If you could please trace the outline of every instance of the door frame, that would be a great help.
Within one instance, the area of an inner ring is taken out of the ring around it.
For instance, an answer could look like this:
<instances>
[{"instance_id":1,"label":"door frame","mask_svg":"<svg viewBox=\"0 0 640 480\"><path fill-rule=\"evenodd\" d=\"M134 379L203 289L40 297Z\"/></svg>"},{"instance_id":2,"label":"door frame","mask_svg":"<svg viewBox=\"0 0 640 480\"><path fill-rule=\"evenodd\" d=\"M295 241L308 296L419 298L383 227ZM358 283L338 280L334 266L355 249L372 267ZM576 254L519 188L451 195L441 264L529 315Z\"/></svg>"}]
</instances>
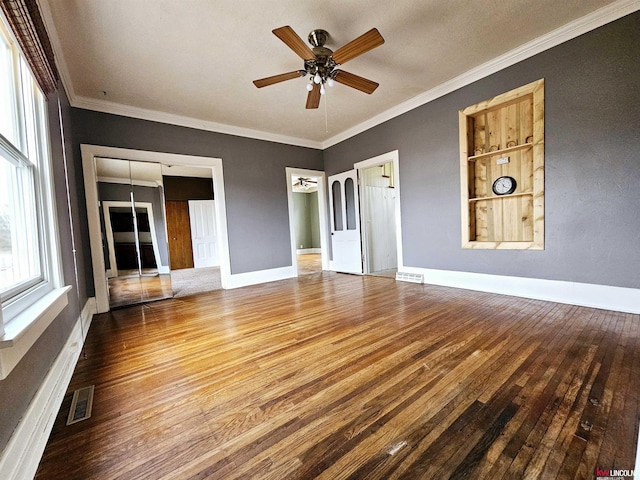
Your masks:
<instances>
[{"instance_id":1,"label":"door frame","mask_svg":"<svg viewBox=\"0 0 640 480\"><path fill-rule=\"evenodd\" d=\"M394 186L396 190L395 209L396 230L395 232L397 253L398 265L398 270L402 269L403 263L402 244L400 186L399 171L399 150L395 150L353 164L357 172L358 186L359 188L362 175L361 170L382 165L392 161L394 177ZM364 259L363 264L363 268L364 274L370 274L370 269L369 260L365 246L368 236L364 214L365 207L362 202L362 196L359 196L359 202L361 237L362 250Z\"/></svg>"},{"instance_id":2,"label":"door frame","mask_svg":"<svg viewBox=\"0 0 640 480\"><path fill-rule=\"evenodd\" d=\"M98 313L109 312L108 287L103 251L99 209L99 199L97 189L97 178L94 157L114 158L171 165L192 166L198 167L211 168L216 202L216 223L219 245L221 284L223 288L228 288L230 281L230 262L227 229L227 221L222 162L222 158L196 156L120 148L86 144L81 144L82 162L92 262L96 304Z\"/></svg>"},{"instance_id":3,"label":"door frame","mask_svg":"<svg viewBox=\"0 0 640 480\"><path fill-rule=\"evenodd\" d=\"M318 217L320 233L322 270L329 270L328 233L328 224L327 226L328 213L326 183L326 176L324 171L295 168L296 167L286 167L287 196L289 220L292 266L296 277L298 276L297 257L297 248L295 234L295 225L293 201L293 189L292 180L294 176L313 177L318 177Z\"/></svg>"}]
</instances>

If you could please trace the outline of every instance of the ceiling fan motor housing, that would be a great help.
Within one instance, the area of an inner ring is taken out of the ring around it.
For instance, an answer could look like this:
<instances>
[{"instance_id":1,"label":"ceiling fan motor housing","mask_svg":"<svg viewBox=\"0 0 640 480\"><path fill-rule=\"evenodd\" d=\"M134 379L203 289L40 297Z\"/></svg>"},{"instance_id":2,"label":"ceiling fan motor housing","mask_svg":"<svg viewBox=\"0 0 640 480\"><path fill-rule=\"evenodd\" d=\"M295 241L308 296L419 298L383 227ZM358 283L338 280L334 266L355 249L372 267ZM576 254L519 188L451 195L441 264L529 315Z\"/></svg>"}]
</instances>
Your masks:
<instances>
[{"instance_id":1,"label":"ceiling fan motor housing","mask_svg":"<svg viewBox=\"0 0 640 480\"><path fill-rule=\"evenodd\" d=\"M329 33L321 29L316 29L309 33L308 40L312 47L313 54L315 55L315 59L311 60L306 60L304 63L307 74L313 76L317 73L322 77L323 81L330 77L333 69L337 65L332 58L333 52L330 48L323 47L329 37Z\"/></svg>"},{"instance_id":2,"label":"ceiling fan motor housing","mask_svg":"<svg viewBox=\"0 0 640 480\"><path fill-rule=\"evenodd\" d=\"M310 32L308 38L309 43L314 47L323 47L329 37L329 35L327 31L321 29L317 29Z\"/></svg>"}]
</instances>

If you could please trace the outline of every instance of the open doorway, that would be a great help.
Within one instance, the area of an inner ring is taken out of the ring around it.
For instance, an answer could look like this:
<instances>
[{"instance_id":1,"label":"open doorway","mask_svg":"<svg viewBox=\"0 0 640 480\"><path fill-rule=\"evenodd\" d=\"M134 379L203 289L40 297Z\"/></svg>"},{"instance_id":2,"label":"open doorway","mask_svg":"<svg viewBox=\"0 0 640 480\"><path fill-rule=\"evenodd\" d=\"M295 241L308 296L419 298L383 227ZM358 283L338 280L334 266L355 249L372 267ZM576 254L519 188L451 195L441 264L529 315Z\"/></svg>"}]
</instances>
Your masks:
<instances>
[{"instance_id":1,"label":"open doorway","mask_svg":"<svg viewBox=\"0 0 640 480\"><path fill-rule=\"evenodd\" d=\"M384 276L395 278L401 258L400 206L398 174L398 152L394 151L354 164L358 172L363 266L363 273L371 275Z\"/></svg>"},{"instance_id":2,"label":"open doorway","mask_svg":"<svg viewBox=\"0 0 640 480\"><path fill-rule=\"evenodd\" d=\"M326 211L325 172L290 168L286 168L292 255L292 264L298 276L322 272L328 269L328 261Z\"/></svg>"},{"instance_id":3,"label":"open doorway","mask_svg":"<svg viewBox=\"0 0 640 480\"><path fill-rule=\"evenodd\" d=\"M396 193L394 184L393 165L391 161L381 165L370 167L361 170L360 185L361 213L362 219L364 274L395 277L398 267L395 231L395 209Z\"/></svg>"},{"instance_id":4,"label":"open doorway","mask_svg":"<svg viewBox=\"0 0 640 480\"><path fill-rule=\"evenodd\" d=\"M219 259L215 207L215 194L211 169L187 166L163 165L163 179L165 187L165 200L172 283L174 298L221 289L220 263Z\"/></svg>"},{"instance_id":5,"label":"open doorway","mask_svg":"<svg viewBox=\"0 0 640 480\"><path fill-rule=\"evenodd\" d=\"M299 275L315 273L322 271L320 235L319 227L320 223L318 212L318 189L319 177L293 175L292 180L294 217L295 215L294 227L296 242L296 256Z\"/></svg>"}]
</instances>

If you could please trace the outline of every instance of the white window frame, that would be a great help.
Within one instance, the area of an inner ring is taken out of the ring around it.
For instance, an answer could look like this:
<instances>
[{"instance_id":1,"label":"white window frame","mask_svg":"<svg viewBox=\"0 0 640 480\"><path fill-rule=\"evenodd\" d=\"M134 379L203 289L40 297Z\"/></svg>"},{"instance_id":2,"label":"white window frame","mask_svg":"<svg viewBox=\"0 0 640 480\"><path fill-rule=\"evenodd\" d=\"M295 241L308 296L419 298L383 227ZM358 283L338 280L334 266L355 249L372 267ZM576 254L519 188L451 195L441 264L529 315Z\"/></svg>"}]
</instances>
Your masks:
<instances>
[{"instance_id":1,"label":"white window frame","mask_svg":"<svg viewBox=\"0 0 640 480\"><path fill-rule=\"evenodd\" d=\"M34 191L36 207L41 274L39 278L23 284L21 288L8 290L1 304L0 313L0 381L6 377L68 303L67 295L72 287L64 286L56 210L46 98L38 87L31 70L24 72L28 67L25 57L12 33L4 14L0 13L0 33L10 46L12 53L14 116L17 132L15 144L0 133L0 150L16 164L32 163L36 165L34 169ZM32 104L35 121L28 132L25 109ZM39 92L22 90L25 84L23 77L31 76L31 87ZM27 95L31 96L31 100L25 101Z\"/></svg>"}]
</instances>

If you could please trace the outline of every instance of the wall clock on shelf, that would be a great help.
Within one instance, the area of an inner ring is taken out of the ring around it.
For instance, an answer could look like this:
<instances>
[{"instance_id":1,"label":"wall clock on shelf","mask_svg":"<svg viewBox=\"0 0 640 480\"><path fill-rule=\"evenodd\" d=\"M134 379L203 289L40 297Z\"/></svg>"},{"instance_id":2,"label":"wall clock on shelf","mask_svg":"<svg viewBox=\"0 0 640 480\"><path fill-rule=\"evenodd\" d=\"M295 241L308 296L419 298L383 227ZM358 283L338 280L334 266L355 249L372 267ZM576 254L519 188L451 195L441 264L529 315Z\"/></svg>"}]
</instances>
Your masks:
<instances>
[{"instance_id":1,"label":"wall clock on shelf","mask_svg":"<svg viewBox=\"0 0 640 480\"><path fill-rule=\"evenodd\" d=\"M505 195L512 194L516 190L517 184L516 180L510 176L501 176L496 179L493 184L492 187L493 192L497 195Z\"/></svg>"}]
</instances>

